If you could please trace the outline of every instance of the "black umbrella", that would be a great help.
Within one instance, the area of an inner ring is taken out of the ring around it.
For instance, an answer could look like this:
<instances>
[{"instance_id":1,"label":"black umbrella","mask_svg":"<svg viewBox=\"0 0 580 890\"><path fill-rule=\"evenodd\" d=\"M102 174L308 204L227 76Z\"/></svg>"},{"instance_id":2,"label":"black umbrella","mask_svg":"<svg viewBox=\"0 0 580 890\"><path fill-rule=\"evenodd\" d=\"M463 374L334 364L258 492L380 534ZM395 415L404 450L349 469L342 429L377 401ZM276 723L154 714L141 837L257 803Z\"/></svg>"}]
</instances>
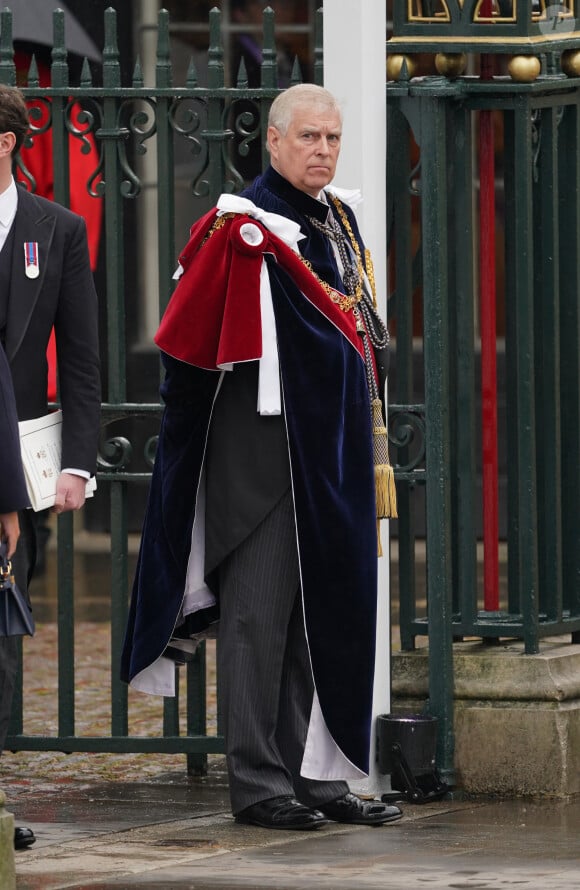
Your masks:
<instances>
[{"instance_id":1,"label":"black umbrella","mask_svg":"<svg viewBox=\"0 0 580 890\"><path fill-rule=\"evenodd\" d=\"M65 32L65 43L68 51L94 62L101 62L101 52L71 11L67 9L64 3L56 0L52 3L47 0L7 0L5 8L10 9L12 13L12 19L13 41L39 45L53 48L53 11L58 8L64 12Z\"/></svg>"}]
</instances>

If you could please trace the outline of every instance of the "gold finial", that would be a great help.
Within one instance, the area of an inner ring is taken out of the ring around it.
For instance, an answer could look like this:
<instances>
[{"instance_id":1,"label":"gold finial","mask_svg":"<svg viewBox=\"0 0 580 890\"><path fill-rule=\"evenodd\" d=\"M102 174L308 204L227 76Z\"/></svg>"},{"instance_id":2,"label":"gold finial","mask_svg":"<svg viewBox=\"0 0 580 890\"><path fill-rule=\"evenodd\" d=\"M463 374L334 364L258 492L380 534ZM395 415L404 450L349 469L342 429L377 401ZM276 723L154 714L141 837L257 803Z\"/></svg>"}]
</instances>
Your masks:
<instances>
[{"instance_id":1,"label":"gold finial","mask_svg":"<svg viewBox=\"0 0 580 890\"><path fill-rule=\"evenodd\" d=\"M580 50L576 49L570 50L563 53L561 59L561 66L564 73L570 77L576 77L580 75Z\"/></svg>"},{"instance_id":2,"label":"gold finial","mask_svg":"<svg viewBox=\"0 0 580 890\"><path fill-rule=\"evenodd\" d=\"M451 79L463 74L467 65L467 57L465 53L437 53L435 57L435 66L438 73Z\"/></svg>"},{"instance_id":3,"label":"gold finial","mask_svg":"<svg viewBox=\"0 0 580 890\"><path fill-rule=\"evenodd\" d=\"M508 65L508 71L512 79L517 82L524 83L530 83L536 80L541 70L541 65L539 59L534 56L523 55L513 56Z\"/></svg>"},{"instance_id":4,"label":"gold finial","mask_svg":"<svg viewBox=\"0 0 580 890\"><path fill-rule=\"evenodd\" d=\"M415 60L411 56L400 54L387 54L386 68L388 80L398 81L401 77L405 62L406 66L407 76L409 79L413 77L417 67Z\"/></svg>"}]
</instances>

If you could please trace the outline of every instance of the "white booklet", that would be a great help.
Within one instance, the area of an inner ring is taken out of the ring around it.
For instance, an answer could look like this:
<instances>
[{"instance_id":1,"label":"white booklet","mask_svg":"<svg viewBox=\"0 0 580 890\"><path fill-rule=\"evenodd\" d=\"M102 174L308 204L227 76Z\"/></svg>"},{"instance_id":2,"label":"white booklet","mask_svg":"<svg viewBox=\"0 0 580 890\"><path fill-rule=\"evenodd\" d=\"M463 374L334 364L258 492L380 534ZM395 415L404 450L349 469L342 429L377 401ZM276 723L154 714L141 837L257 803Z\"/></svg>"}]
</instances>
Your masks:
<instances>
[{"instance_id":1,"label":"white booklet","mask_svg":"<svg viewBox=\"0 0 580 890\"><path fill-rule=\"evenodd\" d=\"M19 422L21 454L28 494L34 511L41 511L54 505L56 498L56 483L61 470L62 436L62 411L58 410L45 416ZM96 489L96 479L93 475L87 482L86 497L91 497Z\"/></svg>"}]
</instances>

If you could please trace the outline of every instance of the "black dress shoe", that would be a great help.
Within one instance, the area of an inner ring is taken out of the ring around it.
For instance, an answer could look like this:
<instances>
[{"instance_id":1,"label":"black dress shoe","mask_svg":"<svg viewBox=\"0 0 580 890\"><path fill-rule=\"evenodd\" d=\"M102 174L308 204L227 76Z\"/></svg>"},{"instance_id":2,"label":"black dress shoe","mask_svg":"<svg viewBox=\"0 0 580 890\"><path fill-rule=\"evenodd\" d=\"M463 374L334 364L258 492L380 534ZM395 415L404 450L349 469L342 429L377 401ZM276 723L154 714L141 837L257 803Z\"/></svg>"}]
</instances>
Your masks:
<instances>
[{"instance_id":1,"label":"black dress shoe","mask_svg":"<svg viewBox=\"0 0 580 890\"><path fill-rule=\"evenodd\" d=\"M377 825L397 821L402 818L403 814L400 808L394 805L389 805L377 800L364 800L349 792L343 796L320 806L322 813L331 820L344 823L367 825Z\"/></svg>"},{"instance_id":2,"label":"black dress shoe","mask_svg":"<svg viewBox=\"0 0 580 890\"><path fill-rule=\"evenodd\" d=\"M328 819L319 811L308 807L300 803L292 796L286 795L265 800L246 808L235 815L235 821L242 824L254 825L266 828L294 830L309 830L321 827L328 823Z\"/></svg>"},{"instance_id":3,"label":"black dress shoe","mask_svg":"<svg viewBox=\"0 0 580 890\"><path fill-rule=\"evenodd\" d=\"M28 828L24 828L16 827L14 831L14 847L16 850L25 849L35 843L36 838L32 830Z\"/></svg>"}]
</instances>

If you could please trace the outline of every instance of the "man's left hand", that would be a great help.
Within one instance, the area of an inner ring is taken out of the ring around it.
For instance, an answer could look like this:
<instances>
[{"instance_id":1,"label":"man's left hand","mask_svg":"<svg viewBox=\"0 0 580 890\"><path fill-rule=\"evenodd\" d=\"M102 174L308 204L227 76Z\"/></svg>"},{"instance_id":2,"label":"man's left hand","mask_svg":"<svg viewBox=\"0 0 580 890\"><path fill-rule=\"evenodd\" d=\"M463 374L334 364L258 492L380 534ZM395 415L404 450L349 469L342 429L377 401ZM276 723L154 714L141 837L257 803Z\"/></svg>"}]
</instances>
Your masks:
<instances>
[{"instance_id":1,"label":"man's left hand","mask_svg":"<svg viewBox=\"0 0 580 890\"><path fill-rule=\"evenodd\" d=\"M87 480L83 477L68 473L61 473L57 481L55 503L52 509L57 514L73 510L78 510L84 505Z\"/></svg>"}]
</instances>

